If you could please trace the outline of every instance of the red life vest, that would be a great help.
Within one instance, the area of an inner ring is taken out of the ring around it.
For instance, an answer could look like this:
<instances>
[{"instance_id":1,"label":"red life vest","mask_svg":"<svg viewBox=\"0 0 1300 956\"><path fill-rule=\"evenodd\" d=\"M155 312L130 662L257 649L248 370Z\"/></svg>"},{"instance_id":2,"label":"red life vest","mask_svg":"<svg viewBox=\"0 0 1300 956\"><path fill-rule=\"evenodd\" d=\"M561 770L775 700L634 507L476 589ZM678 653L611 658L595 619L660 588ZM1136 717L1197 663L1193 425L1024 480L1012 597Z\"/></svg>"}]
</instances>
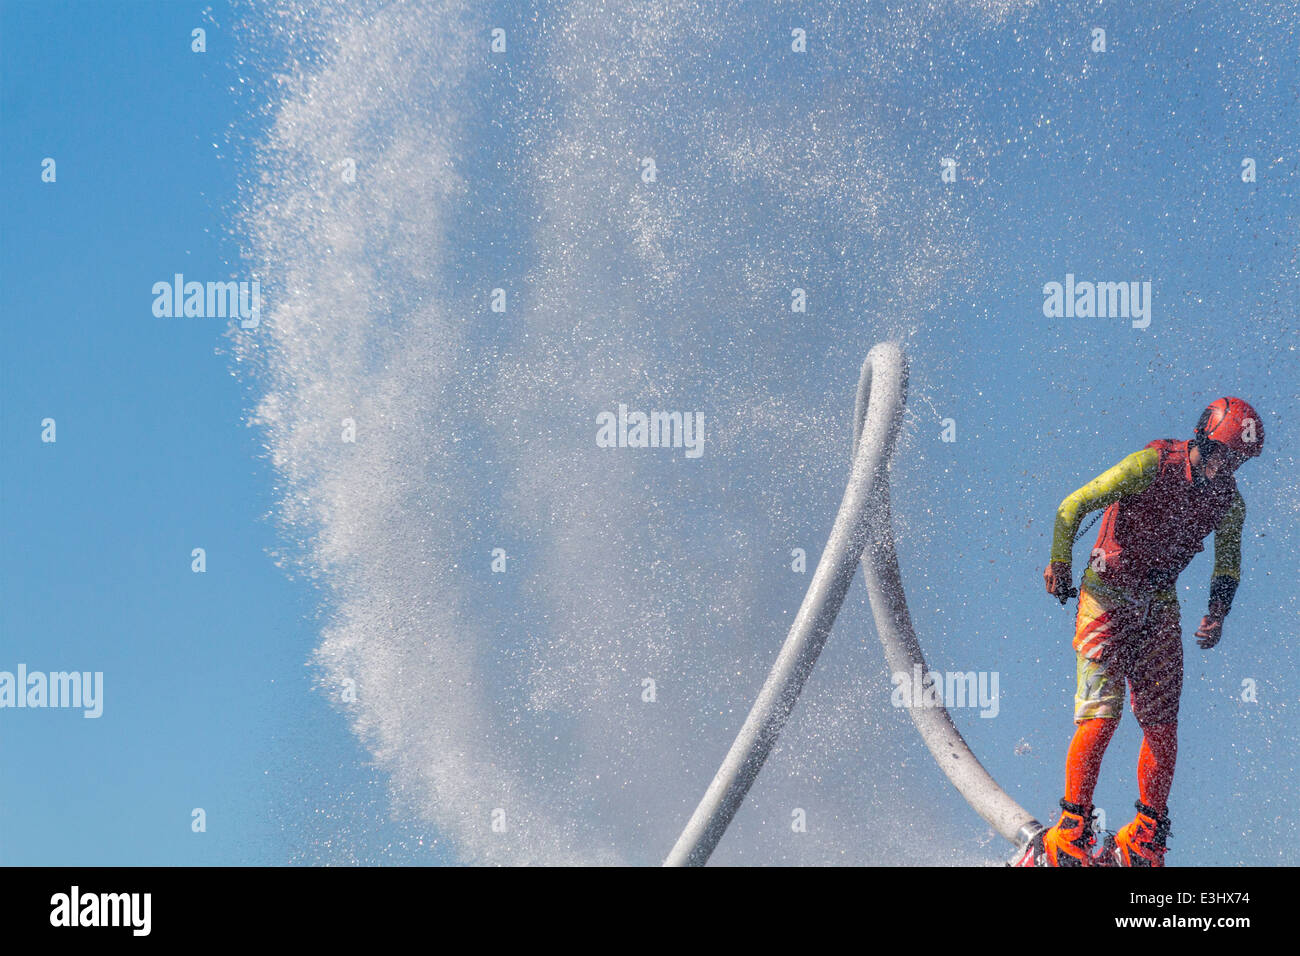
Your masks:
<instances>
[{"instance_id":1,"label":"red life vest","mask_svg":"<svg viewBox=\"0 0 1300 956\"><path fill-rule=\"evenodd\" d=\"M1189 459L1190 441L1156 440L1145 446L1159 450L1159 469L1151 484L1140 493L1123 497L1105 510L1090 563L1095 569L1102 565L1098 557L1104 558L1104 569L1097 572L1102 582L1136 595L1170 588L1195 555L1204 549L1203 540L1217 527L1236 499L1237 487L1232 475L1221 475L1210 481L1194 482Z\"/></svg>"}]
</instances>

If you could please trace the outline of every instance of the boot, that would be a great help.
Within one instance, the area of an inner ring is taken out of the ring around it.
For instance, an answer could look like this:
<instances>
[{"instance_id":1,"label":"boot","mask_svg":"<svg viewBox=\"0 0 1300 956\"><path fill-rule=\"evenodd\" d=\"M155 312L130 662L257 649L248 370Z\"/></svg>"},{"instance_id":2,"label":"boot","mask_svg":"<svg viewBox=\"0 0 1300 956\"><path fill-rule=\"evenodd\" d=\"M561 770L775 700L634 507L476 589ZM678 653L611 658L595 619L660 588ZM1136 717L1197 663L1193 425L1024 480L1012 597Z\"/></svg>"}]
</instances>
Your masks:
<instances>
[{"instance_id":1,"label":"boot","mask_svg":"<svg viewBox=\"0 0 1300 956\"><path fill-rule=\"evenodd\" d=\"M1164 855L1167 851L1166 842L1170 829L1169 817L1139 802L1134 805L1138 811L1134 820L1115 834L1114 840L1115 846L1114 855L1117 865L1129 867L1164 867Z\"/></svg>"},{"instance_id":2,"label":"boot","mask_svg":"<svg viewBox=\"0 0 1300 956\"><path fill-rule=\"evenodd\" d=\"M1092 865L1091 848L1096 843L1092 827L1092 807L1072 804L1063 799L1059 802L1063 812L1058 823L1043 834L1043 851L1035 861L1036 865L1059 867L1083 867Z\"/></svg>"}]
</instances>

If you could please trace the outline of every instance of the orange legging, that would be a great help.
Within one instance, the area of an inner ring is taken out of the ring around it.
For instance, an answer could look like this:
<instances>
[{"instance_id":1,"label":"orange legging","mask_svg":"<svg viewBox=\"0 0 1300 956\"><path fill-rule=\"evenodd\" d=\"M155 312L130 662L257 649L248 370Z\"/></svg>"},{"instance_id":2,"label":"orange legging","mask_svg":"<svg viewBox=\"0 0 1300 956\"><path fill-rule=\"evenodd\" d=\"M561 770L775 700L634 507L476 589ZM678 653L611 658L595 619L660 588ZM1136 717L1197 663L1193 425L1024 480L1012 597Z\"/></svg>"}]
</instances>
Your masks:
<instances>
[{"instance_id":1,"label":"orange legging","mask_svg":"<svg viewBox=\"0 0 1300 956\"><path fill-rule=\"evenodd\" d=\"M1117 727L1118 719L1092 718L1080 722L1070 746L1067 758L1065 798L1068 802L1090 807L1105 750ZM1177 754L1177 722L1145 726L1137 767L1139 798L1143 804L1162 813L1166 810Z\"/></svg>"}]
</instances>

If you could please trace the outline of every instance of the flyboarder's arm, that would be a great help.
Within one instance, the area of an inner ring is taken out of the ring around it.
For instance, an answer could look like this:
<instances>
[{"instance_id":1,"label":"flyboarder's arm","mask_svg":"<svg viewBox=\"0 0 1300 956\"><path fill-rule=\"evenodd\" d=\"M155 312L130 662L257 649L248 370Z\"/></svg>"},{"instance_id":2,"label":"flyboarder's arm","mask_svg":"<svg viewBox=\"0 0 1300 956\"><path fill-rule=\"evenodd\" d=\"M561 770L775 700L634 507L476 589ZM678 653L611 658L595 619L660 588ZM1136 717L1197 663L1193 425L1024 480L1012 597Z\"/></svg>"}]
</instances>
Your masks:
<instances>
[{"instance_id":1,"label":"flyboarder's arm","mask_svg":"<svg viewBox=\"0 0 1300 956\"><path fill-rule=\"evenodd\" d=\"M1218 610L1222 612L1216 616L1223 617L1228 613L1240 578L1242 532L1245 514L1244 500L1238 492L1232 506L1223 518L1215 531L1214 560L1211 584L1210 612L1213 617Z\"/></svg>"},{"instance_id":2,"label":"flyboarder's arm","mask_svg":"<svg viewBox=\"0 0 1300 956\"><path fill-rule=\"evenodd\" d=\"M1070 565L1072 560L1072 546L1079 527L1086 514L1108 506L1124 496L1139 493L1148 487L1157 475L1159 464L1159 451L1153 448L1146 448L1131 455L1064 499L1057 512L1050 559L1052 563Z\"/></svg>"},{"instance_id":3,"label":"flyboarder's arm","mask_svg":"<svg viewBox=\"0 0 1300 956\"><path fill-rule=\"evenodd\" d=\"M1213 648L1221 638L1223 622L1230 608L1239 582L1242 532L1245 513L1244 499L1238 493L1231 507L1215 530L1215 550L1208 611L1196 633L1198 646L1204 649Z\"/></svg>"}]
</instances>

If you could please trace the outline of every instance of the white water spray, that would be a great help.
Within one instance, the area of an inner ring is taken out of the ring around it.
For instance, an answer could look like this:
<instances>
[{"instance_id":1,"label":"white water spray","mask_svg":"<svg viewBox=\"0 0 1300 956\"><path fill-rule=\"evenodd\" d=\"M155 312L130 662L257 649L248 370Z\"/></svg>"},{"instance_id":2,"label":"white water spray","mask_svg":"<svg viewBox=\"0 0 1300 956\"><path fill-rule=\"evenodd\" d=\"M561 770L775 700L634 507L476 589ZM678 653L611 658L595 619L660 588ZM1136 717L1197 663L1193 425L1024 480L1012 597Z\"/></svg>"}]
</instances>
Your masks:
<instances>
[{"instance_id":1,"label":"white water spray","mask_svg":"<svg viewBox=\"0 0 1300 956\"><path fill-rule=\"evenodd\" d=\"M997 22L1010 5L920 4L869 35L835 10L813 16L811 28L849 38L829 74L785 58L781 33L749 61L722 52L734 30L776 30L745 5L680 2L625 9L593 3L562 4L536 22L507 21L508 54L492 59L489 15L472 4L396 4L323 14L293 9L265 18L282 44L312 49L289 73L247 194L244 222L267 299L262 328L240 339L239 355L265 390L256 414L283 485L281 516L307 567L322 579L333 614L315 658L327 693L354 681L348 719L391 780L396 800L450 839L467 862L659 862L763 673L805 580L789 570L790 549L823 540L843 466L847 388L865 343L910 334L909 324L966 260L957 225L929 173L908 175L906 148L890 138L889 112L872 91L937 19L954 28ZM798 748L777 752L719 861L884 863L916 859L905 828L915 800L873 777L865 762L898 747L880 731L881 662L864 652L818 676L819 692L785 732ZM704 458L596 447L595 415L619 404L700 411L709 428ZM820 825L791 837L789 809L812 807ZM791 315L790 289L814 286L814 313ZM505 290L505 313L488 308L496 288ZM507 553L505 574L491 571L496 548ZM807 73L776 83L771 73L795 68ZM644 158L655 158L656 181L642 178Z\"/></svg>"}]
</instances>

